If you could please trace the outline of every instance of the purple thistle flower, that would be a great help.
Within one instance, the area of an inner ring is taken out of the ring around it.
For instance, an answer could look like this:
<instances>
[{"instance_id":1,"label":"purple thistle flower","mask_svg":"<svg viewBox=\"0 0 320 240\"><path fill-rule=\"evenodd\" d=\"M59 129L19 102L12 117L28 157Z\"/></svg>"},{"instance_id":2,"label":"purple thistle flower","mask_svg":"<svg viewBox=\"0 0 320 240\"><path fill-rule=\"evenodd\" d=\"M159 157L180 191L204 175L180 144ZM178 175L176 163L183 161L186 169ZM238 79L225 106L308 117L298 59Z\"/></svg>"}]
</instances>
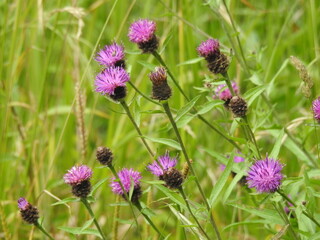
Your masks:
<instances>
[{"instance_id":1,"label":"purple thistle flower","mask_svg":"<svg viewBox=\"0 0 320 240\"><path fill-rule=\"evenodd\" d=\"M237 163L244 162L245 159L243 157L239 156L234 156L234 162ZM221 164L220 167L221 171L224 171L226 167L224 164Z\"/></svg>"},{"instance_id":2,"label":"purple thistle flower","mask_svg":"<svg viewBox=\"0 0 320 240\"><path fill-rule=\"evenodd\" d=\"M159 177L163 175L167 170L176 166L177 164L177 159L175 158L170 158L169 154L167 151L166 154L162 156L159 156L157 160L159 161L155 161L147 166L148 171L149 171L153 174ZM162 165L160 167L158 163L158 162Z\"/></svg>"},{"instance_id":3,"label":"purple thistle flower","mask_svg":"<svg viewBox=\"0 0 320 240\"><path fill-rule=\"evenodd\" d=\"M213 97L215 98L217 96L220 100L227 101L231 99L232 97L232 95L229 89L226 84L220 84L215 90L215 94L217 95ZM232 88L233 88L235 93L238 94L239 94L239 88L236 82L232 82Z\"/></svg>"},{"instance_id":4,"label":"purple thistle flower","mask_svg":"<svg viewBox=\"0 0 320 240\"><path fill-rule=\"evenodd\" d=\"M277 160L272 159L268 159L268 157L265 158L267 159L257 161L251 166L249 171L248 172L248 176L246 177L247 183L249 188L256 188L257 191L261 193L270 193L274 192L280 187L283 176L281 172L283 165Z\"/></svg>"},{"instance_id":5,"label":"purple thistle flower","mask_svg":"<svg viewBox=\"0 0 320 240\"><path fill-rule=\"evenodd\" d=\"M95 84L96 88L95 91L101 93L102 95L106 95L106 94L110 96L115 94L115 91L117 87L125 87L126 85L125 83L129 81L130 79L129 75L123 68L117 67L110 67L104 70L96 76Z\"/></svg>"},{"instance_id":6,"label":"purple thistle flower","mask_svg":"<svg viewBox=\"0 0 320 240\"><path fill-rule=\"evenodd\" d=\"M127 168L123 168L122 170L118 172L118 175L121 182L127 194L130 190L132 182L133 184L134 182L134 188L139 188L140 186L140 181L139 181L142 177L140 173L138 171L134 171L132 168L128 169ZM112 182L110 184L111 188L114 193L119 195L123 195L124 193L120 184L119 181L116 181L116 178L112 178Z\"/></svg>"},{"instance_id":7,"label":"purple thistle flower","mask_svg":"<svg viewBox=\"0 0 320 240\"><path fill-rule=\"evenodd\" d=\"M156 30L156 23L153 21L146 19L140 19L140 20L133 22L130 27L129 30L128 36L131 42L138 43L138 44L141 43L147 42L153 38Z\"/></svg>"},{"instance_id":8,"label":"purple thistle flower","mask_svg":"<svg viewBox=\"0 0 320 240\"><path fill-rule=\"evenodd\" d=\"M70 169L64 176L64 180L66 184L68 184L72 186L80 184L85 181L89 180L92 176L93 172L92 171L88 166L84 165L79 165L81 166L75 166Z\"/></svg>"},{"instance_id":9,"label":"purple thistle flower","mask_svg":"<svg viewBox=\"0 0 320 240\"><path fill-rule=\"evenodd\" d=\"M124 63L124 57L125 55L123 46L118 44L114 42L110 45L107 45L101 50L97 53L97 57L94 59L101 65L103 65L107 67L116 66L122 66Z\"/></svg>"},{"instance_id":10,"label":"purple thistle flower","mask_svg":"<svg viewBox=\"0 0 320 240\"><path fill-rule=\"evenodd\" d=\"M25 198L21 197L22 198L19 198L17 202L18 202L18 208L23 211L27 209L30 204Z\"/></svg>"},{"instance_id":11,"label":"purple thistle flower","mask_svg":"<svg viewBox=\"0 0 320 240\"><path fill-rule=\"evenodd\" d=\"M320 121L320 97L317 98L317 99L313 101L312 106L315 120L316 119L319 123Z\"/></svg>"},{"instance_id":12,"label":"purple thistle flower","mask_svg":"<svg viewBox=\"0 0 320 240\"><path fill-rule=\"evenodd\" d=\"M198 46L197 50L199 55L205 58L206 58L219 52L219 41L211 38L203 42Z\"/></svg>"}]
</instances>

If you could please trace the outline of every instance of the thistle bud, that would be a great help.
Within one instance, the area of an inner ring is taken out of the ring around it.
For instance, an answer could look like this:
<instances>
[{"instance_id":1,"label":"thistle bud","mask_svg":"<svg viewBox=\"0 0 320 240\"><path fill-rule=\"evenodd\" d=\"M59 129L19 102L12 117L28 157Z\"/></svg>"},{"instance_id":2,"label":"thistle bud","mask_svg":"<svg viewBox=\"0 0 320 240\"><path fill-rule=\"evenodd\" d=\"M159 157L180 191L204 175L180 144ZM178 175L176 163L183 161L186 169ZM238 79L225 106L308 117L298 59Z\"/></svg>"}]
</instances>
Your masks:
<instances>
[{"instance_id":1,"label":"thistle bud","mask_svg":"<svg viewBox=\"0 0 320 240\"><path fill-rule=\"evenodd\" d=\"M166 100L170 98L171 96L171 89L167 82L167 78L166 69L163 67L157 67L154 71L149 74L149 77L153 84L152 89L152 97L153 99L162 100Z\"/></svg>"},{"instance_id":2,"label":"thistle bud","mask_svg":"<svg viewBox=\"0 0 320 240\"><path fill-rule=\"evenodd\" d=\"M189 170L189 164L186 162L185 162L182 170L182 174L184 179L186 179L189 173L190 168ZM193 161L191 158L190 161L191 165L193 162Z\"/></svg>"},{"instance_id":3,"label":"thistle bud","mask_svg":"<svg viewBox=\"0 0 320 240\"><path fill-rule=\"evenodd\" d=\"M37 208L29 203L25 198L19 198L18 202L18 206L20 210L21 216L24 221L30 224L37 224L37 222L39 218L39 212Z\"/></svg>"},{"instance_id":4,"label":"thistle bud","mask_svg":"<svg viewBox=\"0 0 320 240\"><path fill-rule=\"evenodd\" d=\"M113 158L113 154L111 150L109 148L103 147L98 147L96 151L96 157L98 161L99 161L101 165L109 166L112 165Z\"/></svg>"},{"instance_id":5,"label":"thistle bud","mask_svg":"<svg viewBox=\"0 0 320 240\"><path fill-rule=\"evenodd\" d=\"M180 188L182 184L184 179L182 173L178 170L175 168L169 168L167 171L166 170L162 176L162 179L165 183L167 187L172 189L176 189Z\"/></svg>"},{"instance_id":6,"label":"thistle bud","mask_svg":"<svg viewBox=\"0 0 320 240\"><path fill-rule=\"evenodd\" d=\"M247 109L247 105L246 101L242 98L238 96L233 96L230 101L229 106L235 117L244 117L246 115Z\"/></svg>"}]
</instances>

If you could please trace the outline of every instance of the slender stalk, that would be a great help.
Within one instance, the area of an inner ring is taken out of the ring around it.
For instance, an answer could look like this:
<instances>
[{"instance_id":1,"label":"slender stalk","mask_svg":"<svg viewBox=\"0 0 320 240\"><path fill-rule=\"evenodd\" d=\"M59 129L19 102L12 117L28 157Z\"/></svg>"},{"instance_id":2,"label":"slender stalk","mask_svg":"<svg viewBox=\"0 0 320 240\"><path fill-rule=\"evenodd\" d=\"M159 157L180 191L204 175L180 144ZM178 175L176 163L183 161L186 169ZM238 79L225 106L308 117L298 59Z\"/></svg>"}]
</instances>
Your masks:
<instances>
[{"instance_id":1,"label":"slender stalk","mask_svg":"<svg viewBox=\"0 0 320 240\"><path fill-rule=\"evenodd\" d=\"M206 197L202 189L196 174L191 163L188 155L181 137L175 122L172 115L168 102L163 102L165 103L162 103L164 109L170 121L182 150L183 154L184 155L190 169L195 178L195 181L201 195L205 204L209 214L210 214L210 221L215 231L218 238L219 239L221 239L219 231L211 213L211 209Z\"/></svg>"},{"instance_id":2,"label":"slender stalk","mask_svg":"<svg viewBox=\"0 0 320 240\"><path fill-rule=\"evenodd\" d=\"M135 204L135 205L140 212L152 227L159 235L160 237L160 239L165 239L165 238L158 228L155 225L151 219L144 213L141 205L139 201L136 203Z\"/></svg>"},{"instance_id":3,"label":"slender stalk","mask_svg":"<svg viewBox=\"0 0 320 240\"><path fill-rule=\"evenodd\" d=\"M54 240L54 238L44 229L42 225L41 225L37 222L38 223L34 224L38 229L46 235L49 239Z\"/></svg>"},{"instance_id":4,"label":"slender stalk","mask_svg":"<svg viewBox=\"0 0 320 240\"><path fill-rule=\"evenodd\" d=\"M189 97L187 96L175 78L170 70L165 63L162 58L157 52L153 52L152 54L163 67L165 67L169 75L173 82L180 92L184 97L187 101L190 101ZM211 128L211 129L215 131L222 137L234 146L239 150L240 150L240 148L238 144L227 136L225 135L215 127L211 124L204 118L201 115L197 114L197 109L194 107L192 108L199 119Z\"/></svg>"},{"instance_id":5,"label":"slender stalk","mask_svg":"<svg viewBox=\"0 0 320 240\"><path fill-rule=\"evenodd\" d=\"M149 153L153 158L155 155L148 144L147 143L139 127L136 123L127 104L125 100L121 100L120 102L126 112L128 116L135 128L138 133L139 136L146 148Z\"/></svg>"},{"instance_id":6,"label":"slender stalk","mask_svg":"<svg viewBox=\"0 0 320 240\"><path fill-rule=\"evenodd\" d=\"M129 199L129 198L128 194L125 190L124 186L123 186L122 182L121 182L118 174L114 168L114 166L112 165L108 165L109 168L113 174L115 178L119 180L119 183L121 188L123 192L126 196L126 199ZM132 202L129 200L128 203L129 203L130 209L134 218L137 228L139 227L136 215L135 215ZM140 240L141 238L140 231L138 231L140 236Z\"/></svg>"},{"instance_id":7,"label":"slender stalk","mask_svg":"<svg viewBox=\"0 0 320 240\"><path fill-rule=\"evenodd\" d=\"M86 198L81 198L82 203L84 204L88 211L90 215L93 219L94 223L102 238L104 240L106 239L104 234L101 229L99 223L98 223L94 214L89 203Z\"/></svg>"},{"instance_id":8,"label":"slender stalk","mask_svg":"<svg viewBox=\"0 0 320 240\"><path fill-rule=\"evenodd\" d=\"M261 159L261 155L259 147L258 147L256 139L254 134L249 124L247 117L245 117L247 116L243 117L243 119L246 124L248 131L251 136L251 140L254 144L256 148L259 158L260 159Z\"/></svg>"},{"instance_id":9,"label":"slender stalk","mask_svg":"<svg viewBox=\"0 0 320 240\"><path fill-rule=\"evenodd\" d=\"M182 187L181 187L178 189L183 198L190 213L196 222L198 226L202 232L206 237L207 239L211 239L210 238L202 227L198 220L192 211L188 200L186 196Z\"/></svg>"},{"instance_id":10,"label":"slender stalk","mask_svg":"<svg viewBox=\"0 0 320 240\"><path fill-rule=\"evenodd\" d=\"M116 205L114 211L113 221L112 230L112 240L118 240L118 226L119 210L120 210L119 205ZM118 204L120 201L120 196L118 195L116 195L116 203Z\"/></svg>"},{"instance_id":11,"label":"slender stalk","mask_svg":"<svg viewBox=\"0 0 320 240\"><path fill-rule=\"evenodd\" d=\"M307 217L319 227L320 227L320 224L314 217L304 210L301 212ZM297 206L292 200L281 191L279 190L275 191L278 192L286 201L290 203L296 208Z\"/></svg>"},{"instance_id":12,"label":"slender stalk","mask_svg":"<svg viewBox=\"0 0 320 240\"><path fill-rule=\"evenodd\" d=\"M161 106L162 105L158 102L154 100L147 96L143 93L130 81L128 83L133 87L136 92L149 101L157 105Z\"/></svg>"}]
</instances>

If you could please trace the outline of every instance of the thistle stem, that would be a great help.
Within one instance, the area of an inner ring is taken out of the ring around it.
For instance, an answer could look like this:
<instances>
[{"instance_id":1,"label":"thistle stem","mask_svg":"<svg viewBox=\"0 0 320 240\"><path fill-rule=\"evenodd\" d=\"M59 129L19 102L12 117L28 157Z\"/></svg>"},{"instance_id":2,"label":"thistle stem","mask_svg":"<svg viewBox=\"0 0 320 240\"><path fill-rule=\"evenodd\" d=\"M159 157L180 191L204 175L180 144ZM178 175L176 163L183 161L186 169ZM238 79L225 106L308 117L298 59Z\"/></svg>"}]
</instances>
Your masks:
<instances>
[{"instance_id":1,"label":"thistle stem","mask_svg":"<svg viewBox=\"0 0 320 240\"><path fill-rule=\"evenodd\" d=\"M120 102L127 114L129 118L137 132L140 137L141 140L145 146L147 150L152 157L156 156L155 155L148 144L147 143L139 127L136 123L127 104L125 100L121 100Z\"/></svg>"},{"instance_id":2,"label":"thistle stem","mask_svg":"<svg viewBox=\"0 0 320 240\"><path fill-rule=\"evenodd\" d=\"M49 239L54 240L54 238L44 229L42 225L41 225L37 222L38 223L34 224L38 229L46 235Z\"/></svg>"},{"instance_id":3,"label":"thistle stem","mask_svg":"<svg viewBox=\"0 0 320 240\"><path fill-rule=\"evenodd\" d=\"M101 229L99 223L97 221L95 216L89 203L86 198L81 198L82 203L84 204L88 211L90 215L93 219L94 223L102 238L104 240L106 239L104 234Z\"/></svg>"},{"instance_id":4,"label":"thistle stem","mask_svg":"<svg viewBox=\"0 0 320 240\"><path fill-rule=\"evenodd\" d=\"M122 190L125 195L126 199L130 199L129 198L128 193L126 192L124 187L120 179L118 174L114 168L114 166L112 165L108 165L108 166L115 178L119 180L119 183ZM130 208L131 211L135 221L137 228L139 227L137 219L135 215L132 203L130 200L128 200L128 201ZM141 235L140 238L141 240ZM140 235L140 232L139 233Z\"/></svg>"},{"instance_id":5,"label":"thistle stem","mask_svg":"<svg viewBox=\"0 0 320 240\"><path fill-rule=\"evenodd\" d=\"M282 191L278 190L276 192L280 194L286 201L290 203L296 208L298 206L287 196ZM304 210L301 212L307 217L319 227L320 227L320 223L312 216L307 212Z\"/></svg>"},{"instance_id":6,"label":"thistle stem","mask_svg":"<svg viewBox=\"0 0 320 240\"><path fill-rule=\"evenodd\" d=\"M201 195L205 204L209 214L210 214L210 220L213 227L215 231L218 238L219 239L221 239L219 231L211 213L211 209L209 204L203 191L200 184L196 174L191 163L186 150L183 142L175 122L172 115L168 102L163 102L162 105L170 121L182 150L183 154L184 155L190 169L195 178L195 181Z\"/></svg>"},{"instance_id":7,"label":"thistle stem","mask_svg":"<svg viewBox=\"0 0 320 240\"><path fill-rule=\"evenodd\" d=\"M190 101L189 97L188 97L180 86L179 84L168 67L167 66L160 55L156 51L152 53L153 55L162 66L165 67L169 75L173 82L180 92L184 97L187 101ZM194 106L192 109L194 109L193 110L199 119L207 125L213 130L230 143L239 150L240 150L240 148L238 144L227 136L225 135L215 127L211 124L203 117L201 115L197 114L197 110Z\"/></svg>"},{"instance_id":8,"label":"thistle stem","mask_svg":"<svg viewBox=\"0 0 320 240\"><path fill-rule=\"evenodd\" d=\"M153 222L143 211L143 209L139 201L136 203L135 204L135 205L137 208L147 221L158 234L159 234L160 238L161 239L165 239L165 238L158 228L157 228Z\"/></svg>"},{"instance_id":9,"label":"thistle stem","mask_svg":"<svg viewBox=\"0 0 320 240\"><path fill-rule=\"evenodd\" d=\"M136 92L149 101L157 105L161 106L162 105L158 102L154 100L147 96L143 93L130 81L128 83L133 87Z\"/></svg>"},{"instance_id":10,"label":"thistle stem","mask_svg":"<svg viewBox=\"0 0 320 240\"><path fill-rule=\"evenodd\" d=\"M182 187L181 187L178 189L183 198L190 213L196 222L198 226L202 232L206 237L206 238L210 240L210 238L202 227L198 220L192 211L188 200L186 196Z\"/></svg>"}]
</instances>

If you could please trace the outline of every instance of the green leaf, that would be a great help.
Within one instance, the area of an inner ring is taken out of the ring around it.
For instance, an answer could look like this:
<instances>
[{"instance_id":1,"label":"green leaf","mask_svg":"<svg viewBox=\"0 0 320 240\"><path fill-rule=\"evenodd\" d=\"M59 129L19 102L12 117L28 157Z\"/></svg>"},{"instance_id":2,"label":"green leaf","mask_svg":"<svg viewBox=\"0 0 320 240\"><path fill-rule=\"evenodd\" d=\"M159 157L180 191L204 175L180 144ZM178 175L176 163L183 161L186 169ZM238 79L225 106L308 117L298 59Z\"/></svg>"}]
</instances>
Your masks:
<instances>
[{"instance_id":1,"label":"green leaf","mask_svg":"<svg viewBox=\"0 0 320 240\"><path fill-rule=\"evenodd\" d=\"M283 139L284 133L284 129L283 129L279 131L279 136L278 134L277 139L272 151L270 155L268 156L271 158L277 159L277 158L279 154Z\"/></svg>"},{"instance_id":2,"label":"green leaf","mask_svg":"<svg viewBox=\"0 0 320 240\"><path fill-rule=\"evenodd\" d=\"M71 198L66 198L59 201L55 203L51 204L51 206L59 205L64 204L71 202L79 202L80 200L79 198L73 197L69 197Z\"/></svg>"},{"instance_id":3,"label":"green leaf","mask_svg":"<svg viewBox=\"0 0 320 240\"><path fill-rule=\"evenodd\" d=\"M244 99L248 100L247 101L248 106L250 106L255 99L259 96L266 90L266 86L258 86L256 87L255 87L249 90L243 95Z\"/></svg>"},{"instance_id":4,"label":"green leaf","mask_svg":"<svg viewBox=\"0 0 320 240\"><path fill-rule=\"evenodd\" d=\"M222 201L225 202L227 201L232 191L235 186L245 174L246 170L247 169L244 169L236 175L233 179L231 183L228 187L224 194L223 199Z\"/></svg>"},{"instance_id":5,"label":"green leaf","mask_svg":"<svg viewBox=\"0 0 320 240\"><path fill-rule=\"evenodd\" d=\"M91 195L104 183L110 178L105 178L101 180L92 187L92 190L90 194Z\"/></svg>"},{"instance_id":6,"label":"green leaf","mask_svg":"<svg viewBox=\"0 0 320 240\"><path fill-rule=\"evenodd\" d=\"M196 58L192 59L191 59L181 63L177 64L177 66L189 65L197 63L203 60L205 58L201 57Z\"/></svg>"},{"instance_id":7,"label":"green leaf","mask_svg":"<svg viewBox=\"0 0 320 240\"><path fill-rule=\"evenodd\" d=\"M171 147L181 151L181 147L179 143L171 139L161 138L155 138L144 136L147 140L148 139L153 142L164 144Z\"/></svg>"},{"instance_id":8,"label":"green leaf","mask_svg":"<svg viewBox=\"0 0 320 240\"><path fill-rule=\"evenodd\" d=\"M233 223L223 228L223 231L229 230L231 228L243 225L259 224L268 224L268 221L262 220L254 220L250 221L246 221Z\"/></svg>"},{"instance_id":9,"label":"green leaf","mask_svg":"<svg viewBox=\"0 0 320 240\"><path fill-rule=\"evenodd\" d=\"M58 227L58 229L59 229L66 232L76 235L94 235L100 238L102 238L98 230L94 229L84 229L83 231L81 227L67 227L61 226L63 227Z\"/></svg>"},{"instance_id":10,"label":"green leaf","mask_svg":"<svg viewBox=\"0 0 320 240\"><path fill-rule=\"evenodd\" d=\"M201 95L199 95L197 96L191 100L178 111L175 118L175 122L176 122L187 113L192 109L196 102L200 99Z\"/></svg>"},{"instance_id":11,"label":"green leaf","mask_svg":"<svg viewBox=\"0 0 320 240\"><path fill-rule=\"evenodd\" d=\"M156 65L146 62L142 61L138 61L138 63L150 70L153 71L155 69Z\"/></svg>"},{"instance_id":12,"label":"green leaf","mask_svg":"<svg viewBox=\"0 0 320 240\"><path fill-rule=\"evenodd\" d=\"M273 224L278 224L283 225L284 223L283 219L281 218L277 212L278 211L267 209L260 209L247 207L242 205L234 204L227 204L229 205L237 208L247 212L255 216L261 217L261 218L265 219L268 223Z\"/></svg>"},{"instance_id":13,"label":"green leaf","mask_svg":"<svg viewBox=\"0 0 320 240\"><path fill-rule=\"evenodd\" d=\"M136 123L138 126L139 128L140 126L140 120L141 116L140 109L140 104L141 96L138 96L136 99L135 103L134 104L133 111L134 119Z\"/></svg>"},{"instance_id":14,"label":"green leaf","mask_svg":"<svg viewBox=\"0 0 320 240\"><path fill-rule=\"evenodd\" d=\"M187 226L194 226L191 221L189 221L187 217L185 217L182 213L177 211L175 208L170 205L169 206L170 209L176 217L182 222L182 225ZM196 227L186 227L186 230L190 231L196 238L197 239L203 240L206 239L200 232L198 228Z\"/></svg>"},{"instance_id":15,"label":"green leaf","mask_svg":"<svg viewBox=\"0 0 320 240\"><path fill-rule=\"evenodd\" d=\"M186 115L179 119L176 123L177 127L180 128L181 128L188 124L196 115L192 115L188 114L189 115ZM170 129L172 128L171 126Z\"/></svg>"},{"instance_id":16,"label":"green leaf","mask_svg":"<svg viewBox=\"0 0 320 240\"><path fill-rule=\"evenodd\" d=\"M208 102L199 107L199 109L197 113L198 114L204 114L208 112L214 108L214 107L219 106L224 104L224 102L220 100L215 100Z\"/></svg>"},{"instance_id":17,"label":"green leaf","mask_svg":"<svg viewBox=\"0 0 320 240\"><path fill-rule=\"evenodd\" d=\"M232 153L228 161L228 163L225 169L215 185L211 193L209 201L209 205L212 207L218 197L221 193L221 192L227 181L231 171L232 167L234 163L234 153Z\"/></svg>"},{"instance_id":18,"label":"green leaf","mask_svg":"<svg viewBox=\"0 0 320 240\"><path fill-rule=\"evenodd\" d=\"M153 185L162 192L170 199L175 203L178 204L178 205L186 210L187 210L187 208L181 196L176 193L174 193L166 187L162 185Z\"/></svg>"},{"instance_id":19,"label":"green leaf","mask_svg":"<svg viewBox=\"0 0 320 240\"><path fill-rule=\"evenodd\" d=\"M81 229L81 232L89 227L91 227L89 226L93 223L94 219L95 218L93 218L89 220L85 222L85 223Z\"/></svg>"}]
</instances>

